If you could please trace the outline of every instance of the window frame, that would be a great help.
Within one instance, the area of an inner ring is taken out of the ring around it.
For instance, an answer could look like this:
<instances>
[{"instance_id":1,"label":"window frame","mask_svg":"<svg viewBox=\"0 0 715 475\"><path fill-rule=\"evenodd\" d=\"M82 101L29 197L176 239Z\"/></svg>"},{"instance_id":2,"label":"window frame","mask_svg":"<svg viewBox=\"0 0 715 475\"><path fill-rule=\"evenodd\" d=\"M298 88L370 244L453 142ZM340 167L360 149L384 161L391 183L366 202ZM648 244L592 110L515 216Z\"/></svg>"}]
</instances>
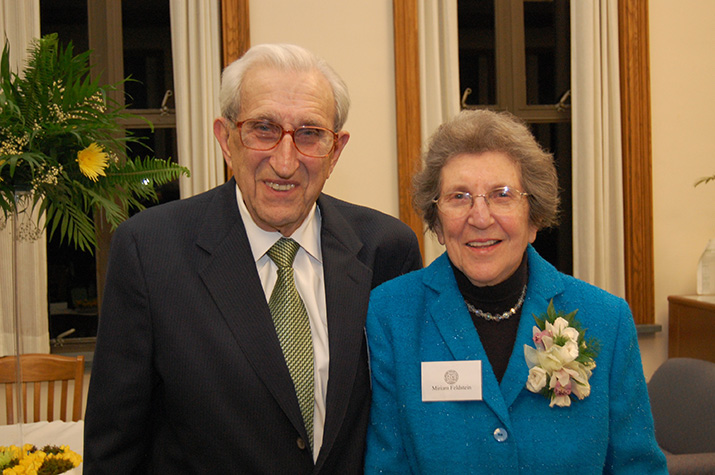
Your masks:
<instances>
[{"instance_id":1,"label":"window frame","mask_svg":"<svg viewBox=\"0 0 715 475\"><path fill-rule=\"evenodd\" d=\"M122 1L110 0L87 0L88 24L88 38L90 53L90 62L93 74L101 77L102 82L110 84L118 84L117 89L107 92L111 99L121 104L125 103L123 82L124 78L123 52ZM98 309L101 319L101 305L105 282L112 233L109 224L100 216L95 216L95 224L97 239L97 246L95 250L96 264L97 297ZM176 128L176 115L174 109L149 108L151 109L127 109L132 113L151 121L155 128ZM123 122L124 129L147 128L146 123L141 119L128 119Z\"/></svg>"},{"instance_id":2,"label":"window frame","mask_svg":"<svg viewBox=\"0 0 715 475\"><path fill-rule=\"evenodd\" d=\"M655 319L653 244L652 160L651 139L649 61L648 24L648 0L618 0L619 31L619 60L621 80L621 100L623 156L626 299L630 305L636 324L653 324ZM411 205L410 191L412 177L420 168L421 133L420 125L418 13L417 0L393 0L393 8L396 94L399 207L400 218L416 232L424 256L424 225Z\"/></svg>"}]
</instances>

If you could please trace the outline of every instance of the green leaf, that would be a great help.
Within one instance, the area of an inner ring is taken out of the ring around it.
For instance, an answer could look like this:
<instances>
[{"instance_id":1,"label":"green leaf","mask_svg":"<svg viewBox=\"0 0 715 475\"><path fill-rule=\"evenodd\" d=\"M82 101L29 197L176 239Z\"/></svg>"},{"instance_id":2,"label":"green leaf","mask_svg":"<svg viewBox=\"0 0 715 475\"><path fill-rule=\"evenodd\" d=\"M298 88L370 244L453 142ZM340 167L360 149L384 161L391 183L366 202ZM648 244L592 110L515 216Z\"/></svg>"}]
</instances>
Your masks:
<instances>
[{"instance_id":1,"label":"green leaf","mask_svg":"<svg viewBox=\"0 0 715 475\"><path fill-rule=\"evenodd\" d=\"M32 41L25 69L19 75L10 70L9 46L6 41L0 60L0 144L0 206L5 216L13 212L14 202L11 195L19 184L32 186L35 202L39 202L39 212L51 237L56 233L77 248L91 251L96 244L94 212L99 211L114 228L127 218L131 209L143 210L146 202L157 202L156 188L182 176L189 176L189 170L168 160L153 157L139 158L127 156L128 144L143 144L142 139L123 129L122 123L129 119L141 118L153 129L149 121L131 114L123 104L111 99L111 92L119 89L128 78L116 84L101 85L90 73L89 51L75 55L72 43L61 46L55 33ZM94 181L83 175L77 162L77 153L93 143L100 145L111 159L105 176Z\"/></svg>"}]
</instances>

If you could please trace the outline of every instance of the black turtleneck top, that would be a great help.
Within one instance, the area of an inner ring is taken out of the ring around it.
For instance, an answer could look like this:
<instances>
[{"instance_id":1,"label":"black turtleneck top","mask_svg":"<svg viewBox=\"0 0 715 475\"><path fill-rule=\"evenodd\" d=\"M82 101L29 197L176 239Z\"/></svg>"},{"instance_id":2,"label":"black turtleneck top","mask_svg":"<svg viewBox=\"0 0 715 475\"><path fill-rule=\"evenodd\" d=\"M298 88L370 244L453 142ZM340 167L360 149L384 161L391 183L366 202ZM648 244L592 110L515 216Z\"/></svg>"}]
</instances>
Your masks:
<instances>
[{"instance_id":1,"label":"black turtleneck top","mask_svg":"<svg viewBox=\"0 0 715 475\"><path fill-rule=\"evenodd\" d=\"M492 286L478 287L472 284L465 274L458 269L450 262L460 291L465 300L479 310L496 315L506 312L516 305L521 294L528 280L528 266L526 253L524 253L521 264L514 273L503 282ZM521 314L521 306L516 313L508 319L497 321L490 321L469 312L497 380L501 382L513 350Z\"/></svg>"}]
</instances>

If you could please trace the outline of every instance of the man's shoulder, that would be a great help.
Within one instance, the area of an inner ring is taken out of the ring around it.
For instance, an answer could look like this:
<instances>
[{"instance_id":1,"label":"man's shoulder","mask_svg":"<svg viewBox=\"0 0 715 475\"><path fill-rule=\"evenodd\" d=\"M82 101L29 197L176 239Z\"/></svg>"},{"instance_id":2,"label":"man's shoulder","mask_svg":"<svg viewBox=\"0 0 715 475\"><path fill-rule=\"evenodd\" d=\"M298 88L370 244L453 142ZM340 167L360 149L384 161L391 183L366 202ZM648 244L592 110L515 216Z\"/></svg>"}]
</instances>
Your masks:
<instances>
[{"instance_id":1,"label":"man's shoulder","mask_svg":"<svg viewBox=\"0 0 715 475\"><path fill-rule=\"evenodd\" d=\"M381 211L369 207L348 202L322 193L318 202L323 214L334 211L340 214L354 228L363 230L367 229L382 228L391 228L404 231L411 233L411 229L404 223L397 218Z\"/></svg>"},{"instance_id":2,"label":"man's shoulder","mask_svg":"<svg viewBox=\"0 0 715 475\"><path fill-rule=\"evenodd\" d=\"M135 226L150 225L155 228L159 223L167 221L184 221L196 223L196 219L204 216L207 208L215 199L223 186L217 187L190 197L174 200L151 206L132 216L124 225Z\"/></svg>"},{"instance_id":3,"label":"man's shoulder","mask_svg":"<svg viewBox=\"0 0 715 475\"><path fill-rule=\"evenodd\" d=\"M132 239L154 244L158 242L171 243L196 241L201 233L210 236L224 235L227 229L235 219L240 219L235 200L235 194L231 195L226 193L223 185L197 195L156 205L141 211L122 223L115 231L112 241L121 241L132 236Z\"/></svg>"},{"instance_id":4,"label":"man's shoulder","mask_svg":"<svg viewBox=\"0 0 715 475\"><path fill-rule=\"evenodd\" d=\"M367 248L381 249L382 253L397 251L399 253L407 249L419 251L417 236L411 228L397 218L380 211L364 206L351 203L323 194L318 201L323 220L323 228L329 232L341 235L343 239L347 239L346 234L352 234Z\"/></svg>"},{"instance_id":5,"label":"man's shoulder","mask_svg":"<svg viewBox=\"0 0 715 475\"><path fill-rule=\"evenodd\" d=\"M323 230L324 236L332 235L335 240L358 252L358 258L373 271L372 288L399 275L422 267L422 261L417 237L411 228L397 218L377 210L347 202L322 194L318 201L323 221Z\"/></svg>"}]
</instances>

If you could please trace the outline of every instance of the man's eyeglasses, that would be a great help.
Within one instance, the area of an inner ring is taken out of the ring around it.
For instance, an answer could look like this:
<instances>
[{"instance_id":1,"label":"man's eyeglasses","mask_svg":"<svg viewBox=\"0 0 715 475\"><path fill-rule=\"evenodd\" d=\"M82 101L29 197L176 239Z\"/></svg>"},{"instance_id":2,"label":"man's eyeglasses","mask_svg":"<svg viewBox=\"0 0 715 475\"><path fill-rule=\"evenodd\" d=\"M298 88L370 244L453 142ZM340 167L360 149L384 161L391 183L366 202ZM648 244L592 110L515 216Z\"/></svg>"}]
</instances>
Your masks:
<instances>
[{"instance_id":1,"label":"man's eyeglasses","mask_svg":"<svg viewBox=\"0 0 715 475\"><path fill-rule=\"evenodd\" d=\"M302 154L310 157L319 158L328 156L333 150L338 137L337 133L329 129L315 126L303 126L291 131L286 130L280 125L267 120L255 119L250 119L236 123L242 144L247 148L259 151L268 151L274 149L286 134L290 135L294 146Z\"/></svg>"},{"instance_id":2,"label":"man's eyeglasses","mask_svg":"<svg viewBox=\"0 0 715 475\"><path fill-rule=\"evenodd\" d=\"M514 210L524 196L529 194L507 186L493 189L487 193L483 194L474 195L468 192L456 191L444 194L434 200L439 210L443 213L445 217L457 219L464 217L471 211L477 198L483 197L491 213L498 215L502 214L507 214Z\"/></svg>"}]
</instances>

